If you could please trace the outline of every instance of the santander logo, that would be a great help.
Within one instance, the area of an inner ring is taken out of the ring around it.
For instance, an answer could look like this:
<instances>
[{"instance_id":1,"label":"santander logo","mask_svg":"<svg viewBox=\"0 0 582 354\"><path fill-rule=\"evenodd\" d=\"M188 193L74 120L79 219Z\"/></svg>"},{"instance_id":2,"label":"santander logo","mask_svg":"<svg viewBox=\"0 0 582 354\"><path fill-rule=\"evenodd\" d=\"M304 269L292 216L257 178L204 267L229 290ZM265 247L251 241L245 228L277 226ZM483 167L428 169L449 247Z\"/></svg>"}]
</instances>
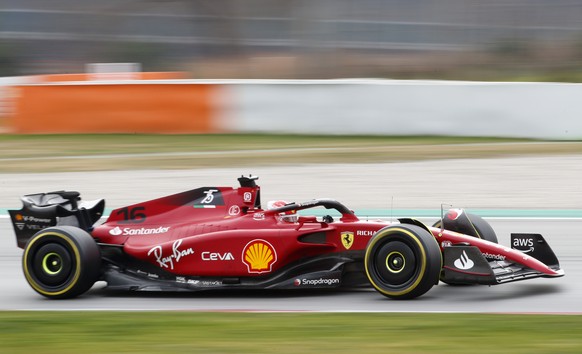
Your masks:
<instances>
[{"instance_id":1,"label":"santander logo","mask_svg":"<svg viewBox=\"0 0 582 354\"><path fill-rule=\"evenodd\" d=\"M117 236L124 235L122 236L135 235L154 235L166 233L170 230L170 227L165 227L161 226L156 228L123 228L123 229L117 226L109 231L109 235Z\"/></svg>"},{"instance_id":2,"label":"santander logo","mask_svg":"<svg viewBox=\"0 0 582 354\"><path fill-rule=\"evenodd\" d=\"M463 251L460 257L454 261L454 266L459 269L466 270L473 268L474 264L474 263L468 256L465 251Z\"/></svg>"},{"instance_id":3,"label":"santander logo","mask_svg":"<svg viewBox=\"0 0 582 354\"><path fill-rule=\"evenodd\" d=\"M110 230L109 233L114 236L118 236L122 234L123 232L120 227L116 226L118 227L114 227L116 228Z\"/></svg>"}]
</instances>

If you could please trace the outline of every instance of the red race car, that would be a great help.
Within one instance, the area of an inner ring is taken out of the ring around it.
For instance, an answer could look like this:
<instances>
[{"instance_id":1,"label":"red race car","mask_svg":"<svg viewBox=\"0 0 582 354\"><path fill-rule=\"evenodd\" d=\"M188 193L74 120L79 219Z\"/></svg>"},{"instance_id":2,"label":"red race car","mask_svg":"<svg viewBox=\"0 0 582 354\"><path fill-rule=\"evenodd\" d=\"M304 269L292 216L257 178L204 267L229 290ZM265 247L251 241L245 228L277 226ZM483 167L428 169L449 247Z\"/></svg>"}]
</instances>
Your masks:
<instances>
[{"instance_id":1,"label":"red race car","mask_svg":"<svg viewBox=\"0 0 582 354\"><path fill-rule=\"evenodd\" d=\"M263 210L260 200L260 188L256 183L257 177L238 177L240 187L205 187L113 210L103 224L93 226L103 215L105 200L81 201L78 192L64 191L26 195L22 199L23 209L9 211L19 246L24 249L23 268L26 279L34 290L49 298L72 298L88 291L97 280L105 281L109 288L133 291L196 291L214 289L288 289L372 286L383 295L396 300L419 297L440 281L450 284L482 284L491 285L538 277L559 277L564 275L557 258L541 234L511 234L511 248L500 245L492 228L481 218L459 209L448 210L432 228L412 218L401 218L396 222L360 220L351 210L339 202L331 199L316 199L301 203L274 202ZM307 210L316 207L334 209L336 216L307 216Z\"/></svg>"}]
</instances>

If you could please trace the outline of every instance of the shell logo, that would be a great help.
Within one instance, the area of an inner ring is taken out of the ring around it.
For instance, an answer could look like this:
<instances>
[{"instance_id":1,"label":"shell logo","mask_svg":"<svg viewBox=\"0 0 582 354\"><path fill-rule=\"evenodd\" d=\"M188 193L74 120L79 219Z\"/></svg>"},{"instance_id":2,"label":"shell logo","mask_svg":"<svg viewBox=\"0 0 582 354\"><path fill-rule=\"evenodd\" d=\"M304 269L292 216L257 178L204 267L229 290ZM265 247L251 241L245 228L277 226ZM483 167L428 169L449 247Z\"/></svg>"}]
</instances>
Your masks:
<instances>
[{"instance_id":1,"label":"shell logo","mask_svg":"<svg viewBox=\"0 0 582 354\"><path fill-rule=\"evenodd\" d=\"M21 214L17 214L16 213L15 218L17 221L21 221L23 220L23 216Z\"/></svg>"},{"instance_id":2,"label":"shell logo","mask_svg":"<svg viewBox=\"0 0 582 354\"><path fill-rule=\"evenodd\" d=\"M242 259L248 269L249 273L259 273L269 272L272 270L272 266L277 260L277 254L274 247L267 241L260 239L255 239L248 243L243 250L242 255Z\"/></svg>"}]
</instances>

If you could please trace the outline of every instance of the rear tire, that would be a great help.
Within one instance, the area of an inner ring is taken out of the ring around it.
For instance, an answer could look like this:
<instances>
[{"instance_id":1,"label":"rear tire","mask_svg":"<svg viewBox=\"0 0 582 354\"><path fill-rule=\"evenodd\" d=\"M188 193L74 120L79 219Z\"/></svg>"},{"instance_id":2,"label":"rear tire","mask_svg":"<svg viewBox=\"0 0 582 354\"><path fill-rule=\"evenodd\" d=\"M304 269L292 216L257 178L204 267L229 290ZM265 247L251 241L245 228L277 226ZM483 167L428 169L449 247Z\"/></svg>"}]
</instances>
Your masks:
<instances>
[{"instance_id":1,"label":"rear tire","mask_svg":"<svg viewBox=\"0 0 582 354\"><path fill-rule=\"evenodd\" d=\"M432 234L420 227L413 225L402 224L384 228L377 232L367 246L365 256L365 267L368 278L373 287L383 295L393 299L411 299L422 295L432 288L439 281L439 277L442 267L442 256L439 246Z\"/></svg>"},{"instance_id":2,"label":"rear tire","mask_svg":"<svg viewBox=\"0 0 582 354\"><path fill-rule=\"evenodd\" d=\"M23 262L23 270L27 281L32 288L43 296L54 299L60 299L71 298L82 294L91 288L98 279L101 273L101 257L99 247L88 233L81 229L69 226L47 228L37 233L29 240L24 249Z\"/></svg>"}]
</instances>

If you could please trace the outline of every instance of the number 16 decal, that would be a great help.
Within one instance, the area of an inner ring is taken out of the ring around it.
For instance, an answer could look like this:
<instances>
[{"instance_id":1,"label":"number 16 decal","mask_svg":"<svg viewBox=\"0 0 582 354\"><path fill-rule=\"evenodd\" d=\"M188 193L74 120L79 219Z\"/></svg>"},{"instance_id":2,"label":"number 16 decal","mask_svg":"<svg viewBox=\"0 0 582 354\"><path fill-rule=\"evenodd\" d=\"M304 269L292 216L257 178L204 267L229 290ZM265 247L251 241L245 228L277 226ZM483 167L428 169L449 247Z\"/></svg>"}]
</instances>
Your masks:
<instances>
[{"instance_id":1,"label":"number 16 decal","mask_svg":"<svg viewBox=\"0 0 582 354\"><path fill-rule=\"evenodd\" d=\"M121 215L124 223L140 223L146 221L146 216L144 212L146 207L134 207L132 208L126 207L119 209L116 213L116 215Z\"/></svg>"}]
</instances>

